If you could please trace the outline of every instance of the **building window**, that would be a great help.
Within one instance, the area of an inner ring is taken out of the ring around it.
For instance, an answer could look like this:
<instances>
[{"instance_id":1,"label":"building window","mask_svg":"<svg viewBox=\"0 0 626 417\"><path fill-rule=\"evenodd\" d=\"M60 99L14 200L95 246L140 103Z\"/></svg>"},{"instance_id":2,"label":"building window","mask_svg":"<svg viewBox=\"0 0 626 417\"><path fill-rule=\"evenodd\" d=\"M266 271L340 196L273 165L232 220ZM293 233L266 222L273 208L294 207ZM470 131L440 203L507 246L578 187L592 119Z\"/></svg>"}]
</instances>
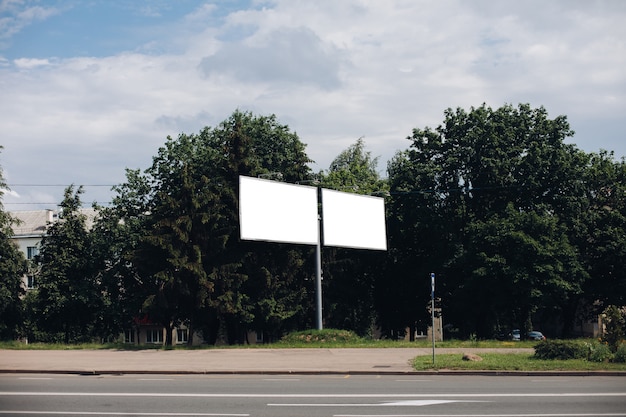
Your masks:
<instances>
[{"instance_id":1,"label":"building window","mask_svg":"<svg viewBox=\"0 0 626 417\"><path fill-rule=\"evenodd\" d=\"M147 330L146 342L149 343L155 343L155 344L164 342L163 341L163 333L161 329L158 329L154 330Z\"/></svg>"},{"instance_id":2,"label":"building window","mask_svg":"<svg viewBox=\"0 0 626 417\"><path fill-rule=\"evenodd\" d=\"M27 247L27 258L28 260L32 260L34 257L38 255L39 251L37 247L35 246L31 246Z\"/></svg>"},{"instance_id":3,"label":"building window","mask_svg":"<svg viewBox=\"0 0 626 417\"><path fill-rule=\"evenodd\" d=\"M135 334L134 330L125 330L124 339L124 343L135 343Z\"/></svg>"},{"instance_id":4,"label":"building window","mask_svg":"<svg viewBox=\"0 0 626 417\"><path fill-rule=\"evenodd\" d=\"M35 277L31 275L27 276L27 289L34 289L36 286L35 281Z\"/></svg>"},{"instance_id":5,"label":"building window","mask_svg":"<svg viewBox=\"0 0 626 417\"><path fill-rule=\"evenodd\" d=\"M188 329L177 329L177 343L181 344L189 342L188 341Z\"/></svg>"}]
</instances>

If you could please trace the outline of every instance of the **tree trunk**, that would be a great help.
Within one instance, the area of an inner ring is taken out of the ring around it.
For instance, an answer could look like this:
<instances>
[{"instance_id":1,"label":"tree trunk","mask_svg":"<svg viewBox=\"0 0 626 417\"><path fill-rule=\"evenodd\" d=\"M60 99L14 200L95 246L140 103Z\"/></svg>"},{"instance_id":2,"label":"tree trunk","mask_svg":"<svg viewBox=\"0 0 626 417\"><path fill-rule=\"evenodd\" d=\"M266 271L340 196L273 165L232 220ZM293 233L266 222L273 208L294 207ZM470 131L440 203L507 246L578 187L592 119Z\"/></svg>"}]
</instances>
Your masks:
<instances>
[{"instance_id":1,"label":"tree trunk","mask_svg":"<svg viewBox=\"0 0 626 417\"><path fill-rule=\"evenodd\" d=\"M167 347L171 347L172 345L172 330L173 326L171 322L165 326L166 333L165 342L165 346Z\"/></svg>"},{"instance_id":2,"label":"tree trunk","mask_svg":"<svg viewBox=\"0 0 626 417\"><path fill-rule=\"evenodd\" d=\"M187 346L189 347L193 346L194 330L193 321L190 320L190 321L187 327L188 335Z\"/></svg>"}]
</instances>

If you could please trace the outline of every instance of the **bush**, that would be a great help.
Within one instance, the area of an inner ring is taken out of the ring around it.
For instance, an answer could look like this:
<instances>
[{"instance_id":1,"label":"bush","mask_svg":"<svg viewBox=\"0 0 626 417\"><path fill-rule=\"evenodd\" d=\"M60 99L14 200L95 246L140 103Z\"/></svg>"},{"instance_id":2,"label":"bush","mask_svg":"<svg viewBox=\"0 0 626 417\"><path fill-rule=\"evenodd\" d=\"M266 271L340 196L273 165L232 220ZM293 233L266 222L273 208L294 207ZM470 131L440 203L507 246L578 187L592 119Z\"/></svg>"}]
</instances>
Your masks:
<instances>
[{"instance_id":1,"label":"bush","mask_svg":"<svg viewBox=\"0 0 626 417\"><path fill-rule=\"evenodd\" d=\"M585 359L588 357L587 350L583 345L575 341L551 340L545 340L538 343L535 347L535 352L534 356L538 359L551 360L557 359L561 360L574 359Z\"/></svg>"},{"instance_id":2,"label":"bush","mask_svg":"<svg viewBox=\"0 0 626 417\"><path fill-rule=\"evenodd\" d=\"M621 343L618 348L614 356L613 361L615 362L622 363L626 363L626 343Z\"/></svg>"},{"instance_id":3,"label":"bush","mask_svg":"<svg viewBox=\"0 0 626 417\"><path fill-rule=\"evenodd\" d=\"M624 328L626 324L626 320L622 311L617 306L611 305L606 308L602 314L602 318L605 324L605 333L602 338L602 341L608 344L612 352L616 352L620 344L624 337Z\"/></svg>"},{"instance_id":4,"label":"bush","mask_svg":"<svg viewBox=\"0 0 626 417\"><path fill-rule=\"evenodd\" d=\"M310 344L333 343L339 344L346 343L353 343L358 342L362 339L352 331L332 329L325 329L321 330L309 330L291 333L284 336L281 340L282 343L299 344Z\"/></svg>"},{"instance_id":5,"label":"bush","mask_svg":"<svg viewBox=\"0 0 626 417\"><path fill-rule=\"evenodd\" d=\"M610 361L621 362L626 362L626 345L622 344L619 350L620 354L613 354L608 344L599 342L595 340L583 342L572 340L548 340L538 343L535 347L535 353L534 357L538 359L549 360L583 359L592 362L606 362Z\"/></svg>"},{"instance_id":6,"label":"bush","mask_svg":"<svg viewBox=\"0 0 626 417\"><path fill-rule=\"evenodd\" d=\"M591 362L607 362L613 359L613 354L610 349L608 345L604 343L599 343L594 341L590 343L585 343L588 349L587 356L587 360Z\"/></svg>"}]
</instances>

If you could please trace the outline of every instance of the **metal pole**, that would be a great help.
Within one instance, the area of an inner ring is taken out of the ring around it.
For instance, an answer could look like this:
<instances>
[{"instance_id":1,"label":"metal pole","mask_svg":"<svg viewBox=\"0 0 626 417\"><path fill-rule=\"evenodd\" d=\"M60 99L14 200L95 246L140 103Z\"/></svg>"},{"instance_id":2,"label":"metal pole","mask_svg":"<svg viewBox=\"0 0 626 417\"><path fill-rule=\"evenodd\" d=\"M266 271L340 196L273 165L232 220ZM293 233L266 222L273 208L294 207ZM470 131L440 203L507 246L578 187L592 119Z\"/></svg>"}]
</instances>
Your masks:
<instances>
[{"instance_id":1,"label":"metal pole","mask_svg":"<svg viewBox=\"0 0 626 417\"><path fill-rule=\"evenodd\" d=\"M322 330L323 326L322 321L322 277L321 254L321 235L320 230L321 220L318 215L318 238L316 248L316 292L317 328L318 330Z\"/></svg>"},{"instance_id":2,"label":"metal pole","mask_svg":"<svg viewBox=\"0 0 626 417\"><path fill-rule=\"evenodd\" d=\"M431 303L432 331L432 354L433 366L435 363L435 302L434 298L435 284L435 274L431 272Z\"/></svg>"}]
</instances>

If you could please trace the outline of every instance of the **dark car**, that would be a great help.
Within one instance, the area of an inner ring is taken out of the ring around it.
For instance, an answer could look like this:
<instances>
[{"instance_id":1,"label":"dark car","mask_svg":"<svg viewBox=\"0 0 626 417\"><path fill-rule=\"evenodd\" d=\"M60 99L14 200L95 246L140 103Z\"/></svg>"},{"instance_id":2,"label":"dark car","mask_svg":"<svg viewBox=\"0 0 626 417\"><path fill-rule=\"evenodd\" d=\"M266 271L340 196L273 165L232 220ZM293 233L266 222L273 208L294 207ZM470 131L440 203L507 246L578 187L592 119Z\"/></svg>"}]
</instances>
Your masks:
<instances>
[{"instance_id":1,"label":"dark car","mask_svg":"<svg viewBox=\"0 0 626 417\"><path fill-rule=\"evenodd\" d=\"M546 338L541 332L537 331L530 331L529 333L528 331L527 337L531 340L539 341L544 340L546 340Z\"/></svg>"},{"instance_id":2,"label":"dark car","mask_svg":"<svg viewBox=\"0 0 626 417\"><path fill-rule=\"evenodd\" d=\"M528 339L537 341L546 340L546 338L541 332L532 330L534 331L527 332L527 337ZM512 331L511 335L511 339L515 341L520 341L521 339L521 333L519 329L516 329Z\"/></svg>"}]
</instances>

